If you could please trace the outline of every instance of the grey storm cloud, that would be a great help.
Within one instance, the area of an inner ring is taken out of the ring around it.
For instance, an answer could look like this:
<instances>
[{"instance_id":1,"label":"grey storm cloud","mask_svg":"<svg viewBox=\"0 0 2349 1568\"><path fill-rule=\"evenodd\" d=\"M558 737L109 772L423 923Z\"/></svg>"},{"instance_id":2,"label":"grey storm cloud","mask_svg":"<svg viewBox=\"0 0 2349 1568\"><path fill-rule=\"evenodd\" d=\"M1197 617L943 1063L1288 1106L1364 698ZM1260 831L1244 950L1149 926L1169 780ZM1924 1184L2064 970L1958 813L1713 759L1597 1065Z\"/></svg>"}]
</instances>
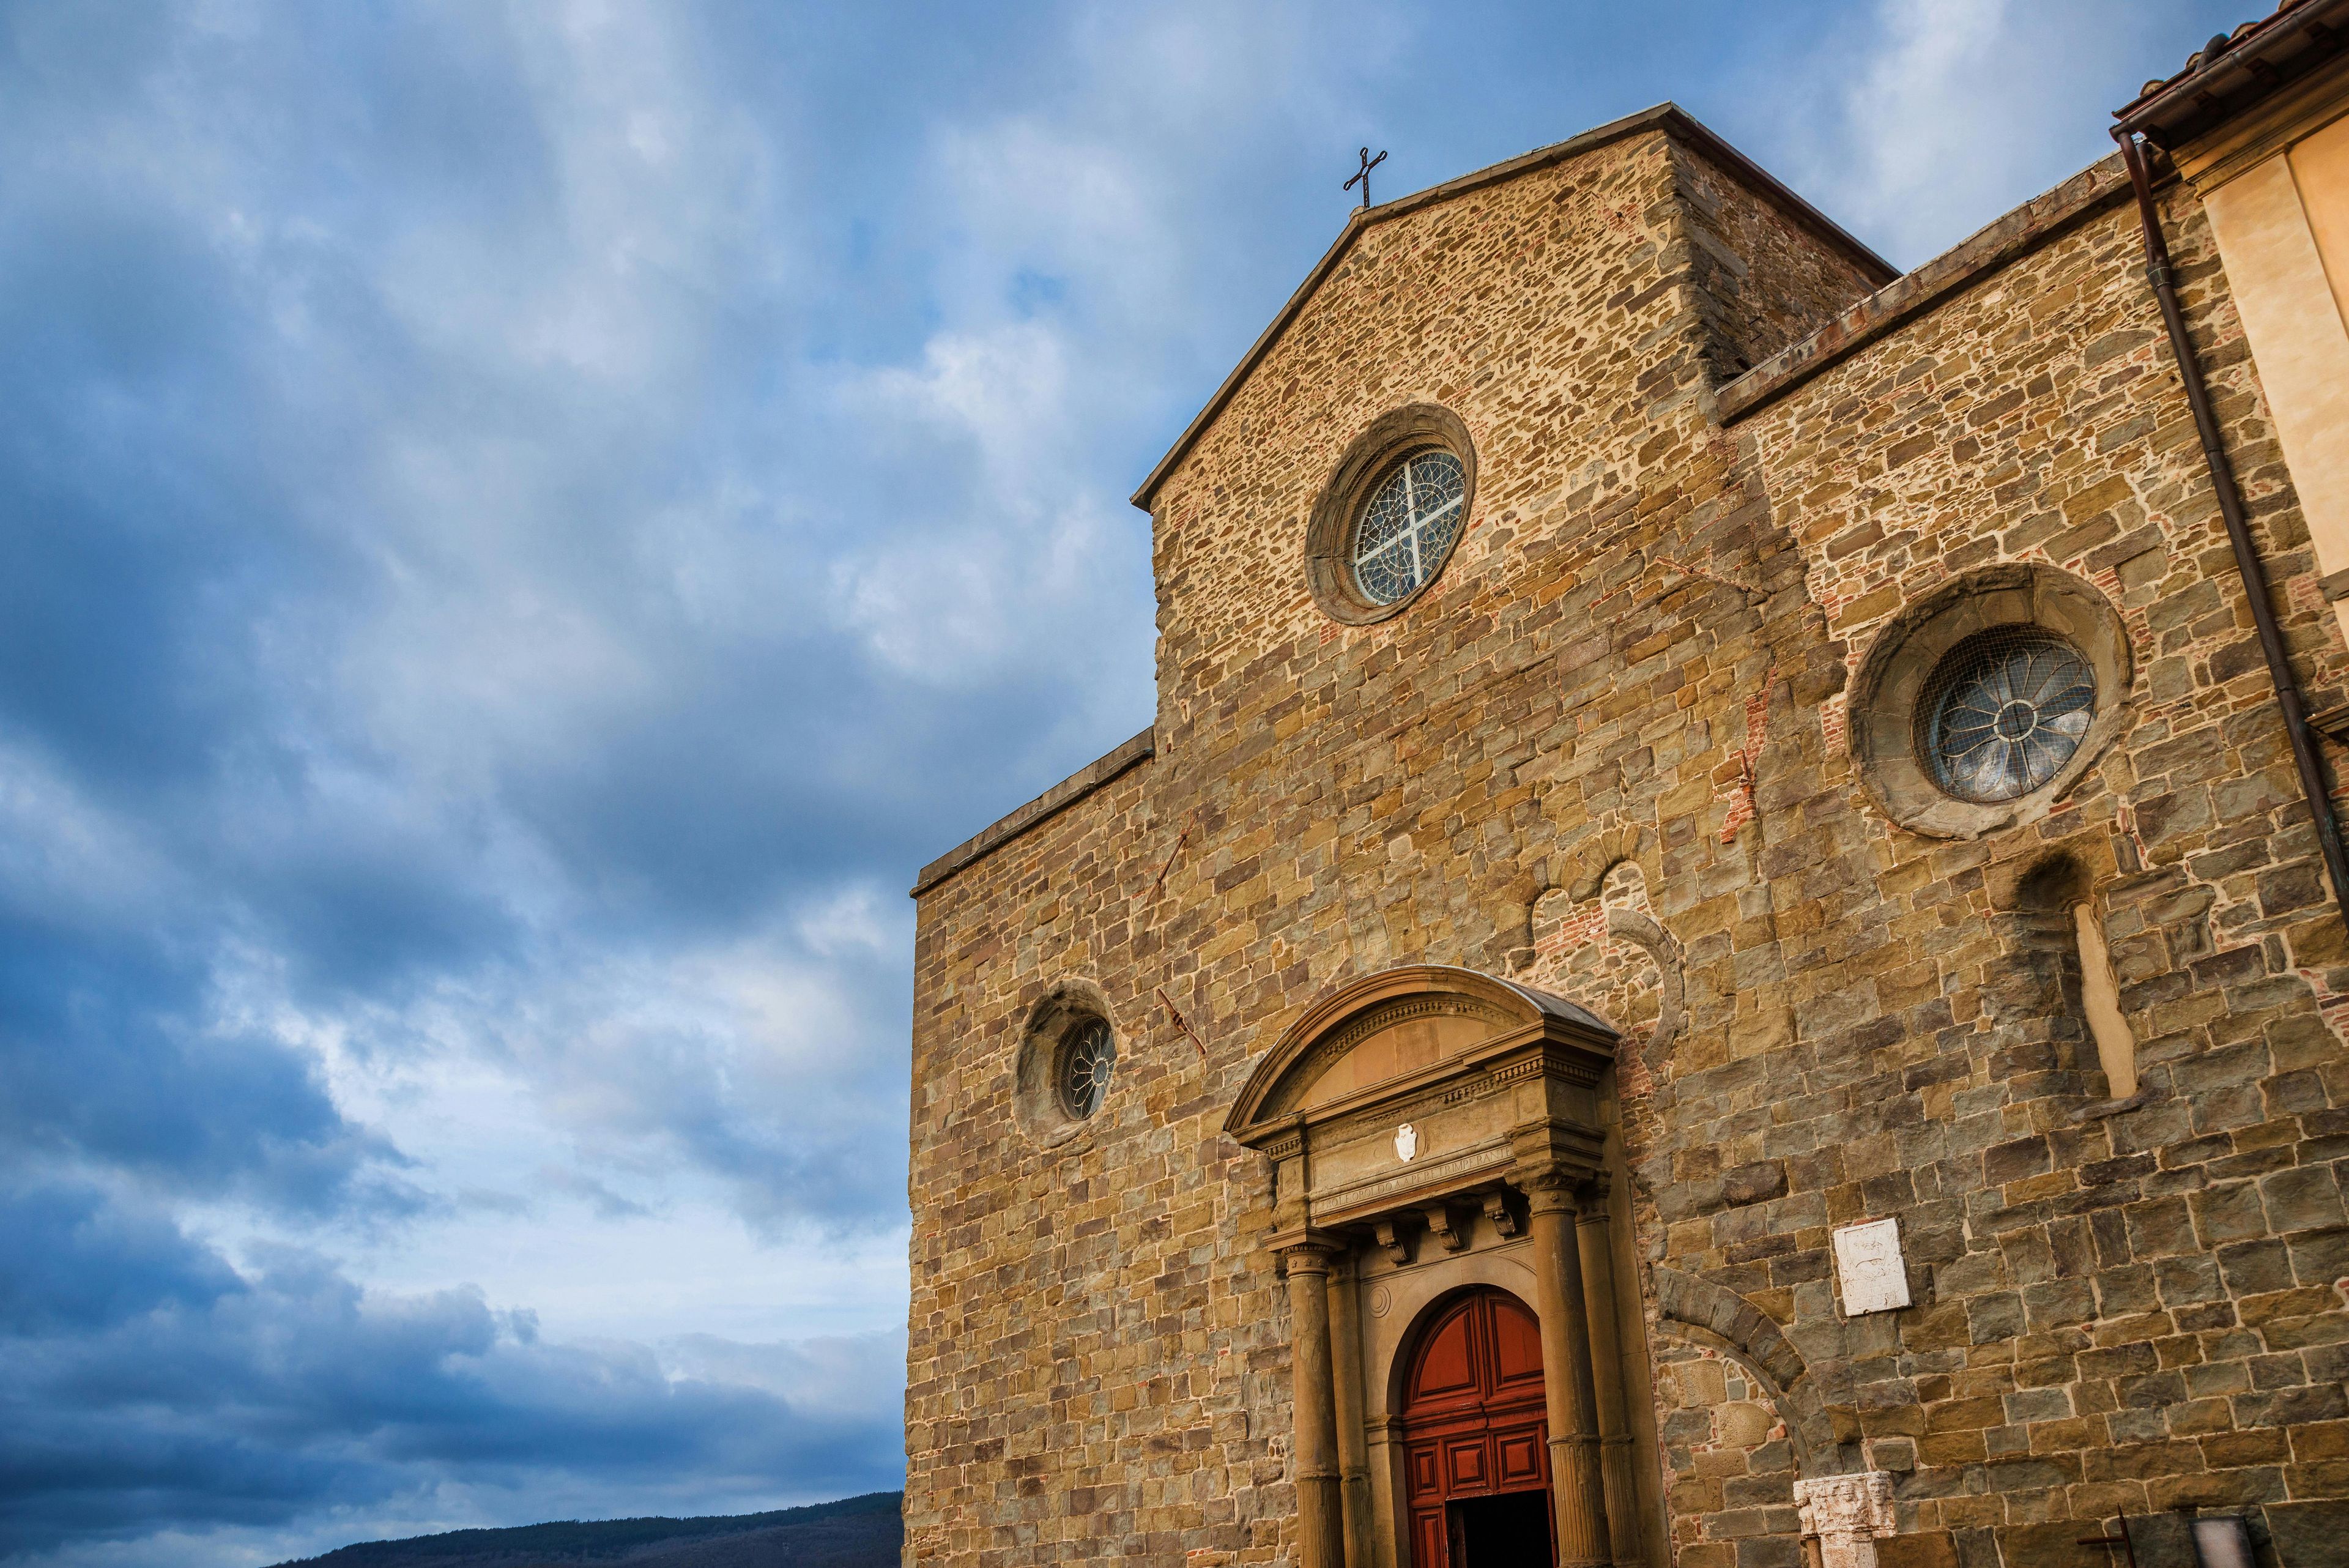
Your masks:
<instances>
[{"instance_id":1,"label":"grey storm cloud","mask_svg":"<svg viewBox=\"0 0 2349 1568\"><path fill-rule=\"evenodd\" d=\"M472 1291L400 1296L364 1291L316 1257L285 1253L242 1273L158 1217L54 1186L13 1193L0 1203L0 1224L38 1261L0 1287L0 1331L8 1334L10 1376L0 1388L0 1522L11 1548L37 1550L82 1538L212 1524L280 1526L308 1509L375 1505L412 1488L419 1469L462 1472L473 1486L569 1500L585 1486L613 1482L657 1497L687 1477L702 1495L758 1495L781 1475L812 1494L852 1490L890 1472L899 1443L894 1410L843 1404L822 1387L848 1373L887 1378L904 1348L895 1334L833 1342L800 1352L795 1382L818 1388L819 1398L795 1401L750 1370L726 1380L672 1376L637 1347L543 1344L527 1314L494 1312Z\"/></svg>"},{"instance_id":2,"label":"grey storm cloud","mask_svg":"<svg viewBox=\"0 0 2349 1568\"><path fill-rule=\"evenodd\" d=\"M863 6L431 0L384 6L0 0L0 1559L70 1563L256 1563L372 1533L585 1514L766 1507L891 1484L898 1469L905 1044L914 868L1149 722L1154 618L1145 523L1122 500L1343 223L1354 147L1392 145L1389 191L1427 184L1674 95L1879 239L1954 234L2096 154L2094 112L2221 18L2206 0L2030 8L1921 0L1805 0L1782 7L1247 4ZM1968 211L1940 202L1948 125L2026 127L1963 140ZM576 1324L606 1295L638 1303L620 1336ZM2085 102L2076 145L2050 129L2055 94ZM2076 58L2110 67L2111 87L2054 78ZM1868 119L1911 105L1915 136Z\"/></svg>"}]
</instances>

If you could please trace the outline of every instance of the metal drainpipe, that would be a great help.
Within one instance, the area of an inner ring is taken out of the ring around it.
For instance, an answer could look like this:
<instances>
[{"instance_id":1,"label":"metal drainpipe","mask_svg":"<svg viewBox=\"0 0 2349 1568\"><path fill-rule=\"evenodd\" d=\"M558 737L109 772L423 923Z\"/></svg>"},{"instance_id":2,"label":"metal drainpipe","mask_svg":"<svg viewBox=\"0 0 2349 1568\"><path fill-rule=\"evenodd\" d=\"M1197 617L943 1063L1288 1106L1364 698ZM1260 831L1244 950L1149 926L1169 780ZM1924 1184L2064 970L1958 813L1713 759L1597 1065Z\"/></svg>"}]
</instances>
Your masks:
<instances>
[{"instance_id":1,"label":"metal drainpipe","mask_svg":"<svg viewBox=\"0 0 2349 1568\"><path fill-rule=\"evenodd\" d=\"M2150 178L2137 139L2116 129L2114 133L2121 147L2136 194L2143 225L2147 276L2158 298L2174 356L2198 430L2206 463L2284 721L2305 798L2310 808L2339 913L2349 925L2349 865L2323 766L2271 606L2266 572L2251 538L2241 501L2174 287L2170 260L2153 198Z\"/></svg>"}]
</instances>

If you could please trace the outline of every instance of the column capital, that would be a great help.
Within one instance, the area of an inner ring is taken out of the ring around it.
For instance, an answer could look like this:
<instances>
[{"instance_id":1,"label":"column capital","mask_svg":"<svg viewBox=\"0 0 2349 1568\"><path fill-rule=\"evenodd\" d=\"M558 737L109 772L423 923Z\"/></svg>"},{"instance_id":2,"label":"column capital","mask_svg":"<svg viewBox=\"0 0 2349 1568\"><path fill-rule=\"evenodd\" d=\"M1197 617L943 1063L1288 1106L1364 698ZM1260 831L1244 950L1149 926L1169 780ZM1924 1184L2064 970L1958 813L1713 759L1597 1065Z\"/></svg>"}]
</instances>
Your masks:
<instances>
[{"instance_id":1,"label":"column capital","mask_svg":"<svg viewBox=\"0 0 2349 1568\"><path fill-rule=\"evenodd\" d=\"M1607 1201L1610 1192L1609 1174L1602 1170L1584 1183L1579 1195L1579 1222L1583 1224L1606 1224L1609 1219Z\"/></svg>"},{"instance_id":2,"label":"column capital","mask_svg":"<svg viewBox=\"0 0 2349 1568\"><path fill-rule=\"evenodd\" d=\"M1274 1253L1285 1272L1329 1273L1333 1260L1350 1251L1349 1240L1340 1233L1304 1225L1278 1231L1267 1239L1266 1246Z\"/></svg>"},{"instance_id":3,"label":"column capital","mask_svg":"<svg viewBox=\"0 0 2349 1568\"><path fill-rule=\"evenodd\" d=\"M1510 1182L1526 1194L1530 1212L1535 1215L1563 1213L1570 1217L1588 1219L1594 1209L1602 1219L1605 1210L1595 1204L1591 1183L1586 1173L1565 1166L1552 1165L1511 1170Z\"/></svg>"},{"instance_id":4,"label":"column capital","mask_svg":"<svg viewBox=\"0 0 2349 1568\"><path fill-rule=\"evenodd\" d=\"M1801 1531L1818 1539L1820 1560L1825 1568L1878 1568L1876 1540L1897 1533L1897 1517L1889 1472L1875 1471L1843 1474L1797 1480L1794 1489Z\"/></svg>"}]
</instances>

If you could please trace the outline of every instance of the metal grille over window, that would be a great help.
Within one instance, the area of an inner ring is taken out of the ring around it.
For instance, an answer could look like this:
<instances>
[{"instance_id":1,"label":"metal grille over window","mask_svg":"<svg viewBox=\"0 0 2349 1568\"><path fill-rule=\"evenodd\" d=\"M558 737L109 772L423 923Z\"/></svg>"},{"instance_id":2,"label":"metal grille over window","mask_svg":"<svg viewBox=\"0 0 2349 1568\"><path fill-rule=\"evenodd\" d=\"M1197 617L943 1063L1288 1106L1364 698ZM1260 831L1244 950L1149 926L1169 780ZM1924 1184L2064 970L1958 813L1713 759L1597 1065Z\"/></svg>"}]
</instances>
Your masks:
<instances>
[{"instance_id":1,"label":"metal grille over window","mask_svg":"<svg viewBox=\"0 0 2349 1568\"><path fill-rule=\"evenodd\" d=\"M1114 1063L1114 1046L1111 1028L1105 1021L1096 1018L1080 1023L1062 1046L1057 1088L1066 1115L1075 1119L1089 1117L1097 1110L1104 1095Z\"/></svg>"},{"instance_id":2,"label":"metal grille over window","mask_svg":"<svg viewBox=\"0 0 2349 1568\"><path fill-rule=\"evenodd\" d=\"M2021 798L2051 781L2075 754L2094 718L2097 696L2093 668L2072 645L2039 628L2020 626L1995 628L1962 641L1944 657L1931 678L1920 711L1920 750L1935 782L1949 794L1971 803L1997 803Z\"/></svg>"},{"instance_id":3,"label":"metal grille over window","mask_svg":"<svg viewBox=\"0 0 2349 1568\"><path fill-rule=\"evenodd\" d=\"M1462 462L1449 452L1436 449L1418 452L1397 465L1373 493L1356 528L1351 558L1357 584L1363 596L1378 605L1393 604L1423 585L1441 566L1461 530L1466 478Z\"/></svg>"}]
</instances>

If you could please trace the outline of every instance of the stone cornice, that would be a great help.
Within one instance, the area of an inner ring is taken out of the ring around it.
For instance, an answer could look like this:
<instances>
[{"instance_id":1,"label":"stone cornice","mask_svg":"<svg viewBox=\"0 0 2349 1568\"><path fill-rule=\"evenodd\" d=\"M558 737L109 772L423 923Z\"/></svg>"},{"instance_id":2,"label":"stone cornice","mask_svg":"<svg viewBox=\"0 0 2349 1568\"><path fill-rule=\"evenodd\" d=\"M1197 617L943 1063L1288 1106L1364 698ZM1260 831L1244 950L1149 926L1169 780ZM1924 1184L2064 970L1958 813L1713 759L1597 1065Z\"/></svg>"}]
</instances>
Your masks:
<instances>
[{"instance_id":1,"label":"stone cornice","mask_svg":"<svg viewBox=\"0 0 2349 1568\"><path fill-rule=\"evenodd\" d=\"M922 868L908 894L916 898L1019 836L1096 791L1155 754L1154 728L1147 729L1050 789L1006 815Z\"/></svg>"},{"instance_id":2,"label":"stone cornice","mask_svg":"<svg viewBox=\"0 0 2349 1568\"><path fill-rule=\"evenodd\" d=\"M1314 1197L1314 1211L1318 1219L1331 1225L1357 1223L1374 1215L1433 1200L1463 1196L1486 1185L1509 1169L1515 1156L1509 1140L1500 1137L1461 1150L1445 1158L1382 1173Z\"/></svg>"},{"instance_id":3,"label":"stone cornice","mask_svg":"<svg viewBox=\"0 0 2349 1568\"><path fill-rule=\"evenodd\" d=\"M1857 302L1822 327L1721 388L1715 395L1719 420L1731 424L1799 387L1883 337L2055 240L2101 213L2131 198L2130 182L2117 152L2002 216L1956 246Z\"/></svg>"}]
</instances>

